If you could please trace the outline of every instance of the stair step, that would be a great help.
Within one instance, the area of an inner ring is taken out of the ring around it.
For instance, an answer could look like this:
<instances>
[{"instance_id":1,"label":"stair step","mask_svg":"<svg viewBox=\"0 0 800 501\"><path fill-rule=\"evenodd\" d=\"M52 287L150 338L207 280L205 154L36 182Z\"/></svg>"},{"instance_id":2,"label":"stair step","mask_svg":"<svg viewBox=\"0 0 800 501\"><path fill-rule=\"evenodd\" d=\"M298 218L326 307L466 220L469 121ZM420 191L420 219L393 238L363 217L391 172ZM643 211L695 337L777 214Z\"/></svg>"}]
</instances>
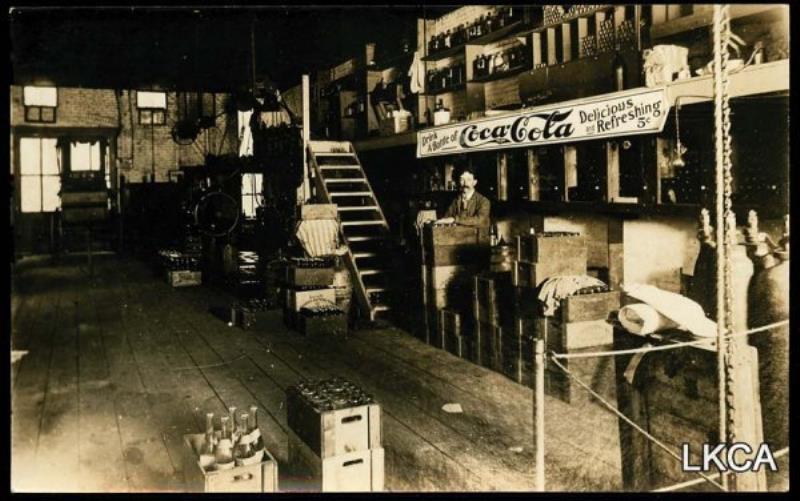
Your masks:
<instances>
[{"instance_id":1,"label":"stair step","mask_svg":"<svg viewBox=\"0 0 800 501\"><path fill-rule=\"evenodd\" d=\"M353 152L331 152L319 151L315 151L314 154L319 157L320 156L352 156L356 154Z\"/></svg>"},{"instance_id":2,"label":"stair step","mask_svg":"<svg viewBox=\"0 0 800 501\"><path fill-rule=\"evenodd\" d=\"M367 180L364 178L327 178L323 180L327 183L366 183Z\"/></svg>"},{"instance_id":3,"label":"stair step","mask_svg":"<svg viewBox=\"0 0 800 501\"><path fill-rule=\"evenodd\" d=\"M354 192L333 192L328 194L332 197L337 196L341 197L342 196L372 196L372 192L370 191L358 191Z\"/></svg>"},{"instance_id":4,"label":"stair step","mask_svg":"<svg viewBox=\"0 0 800 501\"><path fill-rule=\"evenodd\" d=\"M364 258L377 257L379 253L369 252L354 252L352 256L356 259Z\"/></svg>"},{"instance_id":5,"label":"stair step","mask_svg":"<svg viewBox=\"0 0 800 501\"><path fill-rule=\"evenodd\" d=\"M386 311L390 311L391 307L387 305L376 305L372 307L372 312Z\"/></svg>"},{"instance_id":6,"label":"stair step","mask_svg":"<svg viewBox=\"0 0 800 501\"><path fill-rule=\"evenodd\" d=\"M378 210L378 206L372 205L368 206L341 206L337 207L337 210L342 212L347 211L349 212L352 211Z\"/></svg>"},{"instance_id":7,"label":"stair step","mask_svg":"<svg viewBox=\"0 0 800 501\"><path fill-rule=\"evenodd\" d=\"M385 270L373 269L362 269L364 270L359 270L359 274L362 275L375 275L382 274L386 273Z\"/></svg>"},{"instance_id":8,"label":"stair step","mask_svg":"<svg viewBox=\"0 0 800 501\"><path fill-rule=\"evenodd\" d=\"M366 293L369 294L377 292L384 292L388 291L388 288L382 287L366 287Z\"/></svg>"},{"instance_id":9,"label":"stair step","mask_svg":"<svg viewBox=\"0 0 800 501\"><path fill-rule=\"evenodd\" d=\"M362 220L358 221L345 221L341 222L342 227L353 226L379 225L385 225L384 220Z\"/></svg>"},{"instance_id":10,"label":"stair step","mask_svg":"<svg viewBox=\"0 0 800 501\"><path fill-rule=\"evenodd\" d=\"M389 237L385 235L365 235L363 236L351 236L346 238L348 242L358 242L376 240L384 240Z\"/></svg>"},{"instance_id":11,"label":"stair step","mask_svg":"<svg viewBox=\"0 0 800 501\"><path fill-rule=\"evenodd\" d=\"M361 169L361 166L356 164L349 165L319 165L319 168L323 170L339 170L337 169L350 170Z\"/></svg>"}]
</instances>

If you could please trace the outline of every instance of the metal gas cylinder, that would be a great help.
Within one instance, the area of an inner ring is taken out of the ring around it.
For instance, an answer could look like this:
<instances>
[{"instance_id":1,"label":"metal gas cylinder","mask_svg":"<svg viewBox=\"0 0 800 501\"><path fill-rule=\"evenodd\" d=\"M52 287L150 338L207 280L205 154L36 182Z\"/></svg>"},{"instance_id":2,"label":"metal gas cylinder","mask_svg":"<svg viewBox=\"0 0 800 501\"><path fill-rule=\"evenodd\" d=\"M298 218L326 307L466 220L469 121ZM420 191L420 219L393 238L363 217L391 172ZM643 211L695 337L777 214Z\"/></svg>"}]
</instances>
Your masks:
<instances>
[{"instance_id":1,"label":"metal gas cylinder","mask_svg":"<svg viewBox=\"0 0 800 501\"><path fill-rule=\"evenodd\" d=\"M784 237L777 248L770 248L768 237L758 232L756 214L751 210L751 223L748 229L748 246L755 271L750 283L748 294L749 326L752 329L789 319L789 232L787 215ZM788 446L789 406L789 324L749 335L749 343L758 349L759 369L759 384L761 396L762 420L764 432L764 439L774 450Z\"/></svg>"},{"instance_id":2,"label":"metal gas cylinder","mask_svg":"<svg viewBox=\"0 0 800 501\"><path fill-rule=\"evenodd\" d=\"M709 318L716 320L717 316L716 265L716 243L713 239L713 228L710 224L708 210L702 209L700 217L700 225L698 236L701 244L699 253L695 265L691 286L688 292L689 297L700 304ZM747 299L749 283L753 274L753 264L747 254L747 247L737 243L733 248L731 259L732 299L733 323L732 328L734 332L745 331L748 325L748 312ZM729 224L735 227L735 220L732 215Z\"/></svg>"}]
</instances>

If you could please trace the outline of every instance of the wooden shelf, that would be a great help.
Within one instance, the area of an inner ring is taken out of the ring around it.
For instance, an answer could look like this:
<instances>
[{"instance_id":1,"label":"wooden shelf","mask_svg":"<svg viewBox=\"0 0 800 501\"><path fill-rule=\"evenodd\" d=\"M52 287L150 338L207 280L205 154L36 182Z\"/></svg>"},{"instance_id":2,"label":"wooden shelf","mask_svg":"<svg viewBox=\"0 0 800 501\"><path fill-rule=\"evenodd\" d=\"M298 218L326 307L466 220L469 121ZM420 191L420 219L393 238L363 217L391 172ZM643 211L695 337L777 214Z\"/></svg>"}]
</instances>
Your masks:
<instances>
[{"instance_id":1,"label":"wooden shelf","mask_svg":"<svg viewBox=\"0 0 800 501\"><path fill-rule=\"evenodd\" d=\"M416 145L417 141L417 131L411 131L409 132L381 137L377 137L354 142L354 146L357 152L370 151L395 147Z\"/></svg>"},{"instance_id":2,"label":"wooden shelf","mask_svg":"<svg viewBox=\"0 0 800 501\"><path fill-rule=\"evenodd\" d=\"M430 92L426 92L422 95L430 96L434 96L453 92L457 92L462 91L466 89L466 83L462 83L457 85L434 91Z\"/></svg>"},{"instance_id":3,"label":"wooden shelf","mask_svg":"<svg viewBox=\"0 0 800 501\"><path fill-rule=\"evenodd\" d=\"M790 68L789 59L785 59L746 67L730 74L728 94L731 98L753 95L789 91L790 75ZM672 82L667 85L668 98L670 105L674 105L676 99L681 96L681 105L691 104L710 101L713 97L713 75L705 75Z\"/></svg>"},{"instance_id":4,"label":"wooden shelf","mask_svg":"<svg viewBox=\"0 0 800 501\"><path fill-rule=\"evenodd\" d=\"M594 9L586 13L570 16L566 16L557 22L529 28L516 34L516 36L523 36L532 33L544 31L550 28L554 28L561 25L583 17L588 17L598 12L611 9L616 6L612 4L605 5L601 5Z\"/></svg>"},{"instance_id":5,"label":"wooden shelf","mask_svg":"<svg viewBox=\"0 0 800 501\"><path fill-rule=\"evenodd\" d=\"M524 23L520 20L505 27L491 32L485 35L468 41L463 44L458 45L445 50L430 54L422 58L423 61L436 61L457 55L468 45L482 46L507 38L518 35L524 28Z\"/></svg>"},{"instance_id":6,"label":"wooden shelf","mask_svg":"<svg viewBox=\"0 0 800 501\"><path fill-rule=\"evenodd\" d=\"M497 73L482 77L478 77L474 78L469 82L473 83L481 83L504 79L510 77L517 75L520 73L531 70L530 66L526 65L501 73Z\"/></svg>"},{"instance_id":7,"label":"wooden shelf","mask_svg":"<svg viewBox=\"0 0 800 501\"><path fill-rule=\"evenodd\" d=\"M650 35L653 40L669 37L682 33L710 26L713 24L713 8L710 6L692 14L676 18L672 20L657 24L650 28ZM779 18L781 14L779 10L786 9L787 23L788 21L788 6L777 4L743 4L739 5L733 4L730 9L731 19L734 20L752 16L764 17L766 19L772 16Z\"/></svg>"}]
</instances>

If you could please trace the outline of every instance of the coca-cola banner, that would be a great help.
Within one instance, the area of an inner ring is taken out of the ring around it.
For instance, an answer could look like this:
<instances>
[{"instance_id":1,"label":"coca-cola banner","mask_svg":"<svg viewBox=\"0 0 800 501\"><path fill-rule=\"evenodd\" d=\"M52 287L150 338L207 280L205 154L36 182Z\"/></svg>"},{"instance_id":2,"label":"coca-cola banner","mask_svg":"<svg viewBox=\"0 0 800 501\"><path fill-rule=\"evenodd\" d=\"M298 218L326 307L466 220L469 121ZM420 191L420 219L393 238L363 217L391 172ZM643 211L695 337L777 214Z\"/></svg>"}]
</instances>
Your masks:
<instances>
[{"instance_id":1,"label":"coca-cola banner","mask_svg":"<svg viewBox=\"0 0 800 501\"><path fill-rule=\"evenodd\" d=\"M512 114L426 129L417 134L417 158L442 155L580 141L639 134L660 132L663 128L668 114L668 107L665 88L651 89L642 88L564 103L520 110Z\"/></svg>"}]
</instances>

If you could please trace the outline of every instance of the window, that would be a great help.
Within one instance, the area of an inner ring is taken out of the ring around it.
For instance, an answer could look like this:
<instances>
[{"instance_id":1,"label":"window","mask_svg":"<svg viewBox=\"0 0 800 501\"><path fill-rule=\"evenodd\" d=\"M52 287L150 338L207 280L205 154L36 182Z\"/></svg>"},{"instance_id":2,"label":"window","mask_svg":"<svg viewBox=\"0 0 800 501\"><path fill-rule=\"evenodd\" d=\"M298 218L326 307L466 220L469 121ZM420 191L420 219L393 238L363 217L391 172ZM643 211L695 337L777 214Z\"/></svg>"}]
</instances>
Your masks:
<instances>
[{"instance_id":1,"label":"window","mask_svg":"<svg viewBox=\"0 0 800 501\"><path fill-rule=\"evenodd\" d=\"M242 210L246 218L254 218L256 215L256 208L261 205L261 201L263 181L263 175L259 173L246 173L242 175Z\"/></svg>"},{"instance_id":2,"label":"window","mask_svg":"<svg viewBox=\"0 0 800 501\"><path fill-rule=\"evenodd\" d=\"M20 180L21 184L20 195L21 211L25 213L46 212L52 212L60 208L61 204L59 193L61 187L60 168L61 160L56 138L35 138L29 137L20 139Z\"/></svg>"},{"instance_id":3,"label":"window","mask_svg":"<svg viewBox=\"0 0 800 501\"><path fill-rule=\"evenodd\" d=\"M23 103L25 111L25 121L29 122L48 123L53 123L56 121L57 91L56 87L37 87L27 86L23 88Z\"/></svg>"},{"instance_id":4,"label":"window","mask_svg":"<svg viewBox=\"0 0 800 501\"><path fill-rule=\"evenodd\" d=\"M182 92L177 94L177 116L182 120L212 119L216 117L216 95L212 93Z\"/></svg>"},{"instance_id":5,"label":"window","mask_svg":"<svg viewBox=\"0 0 800 501\"><path fill-rule=\"evenodd\" d=\"M166 93L162 92L153 92L137 91L137 103L139 122L140 125L164 125L166 122Z\"/></svg>"},{"instance_id":6,"label":"window","mask_svg":"<svg viewBox=\"0 0 800 501\"><path fill-rule=\"evenodd\" d=\"M107 187L111 189L110 180L110 173L107 167L107 151L103 142L99 140L80 142L74 141L70 143L70 165L69 169L70 173L79 172L104 172Z\"/></svg>"}]
</instances>

